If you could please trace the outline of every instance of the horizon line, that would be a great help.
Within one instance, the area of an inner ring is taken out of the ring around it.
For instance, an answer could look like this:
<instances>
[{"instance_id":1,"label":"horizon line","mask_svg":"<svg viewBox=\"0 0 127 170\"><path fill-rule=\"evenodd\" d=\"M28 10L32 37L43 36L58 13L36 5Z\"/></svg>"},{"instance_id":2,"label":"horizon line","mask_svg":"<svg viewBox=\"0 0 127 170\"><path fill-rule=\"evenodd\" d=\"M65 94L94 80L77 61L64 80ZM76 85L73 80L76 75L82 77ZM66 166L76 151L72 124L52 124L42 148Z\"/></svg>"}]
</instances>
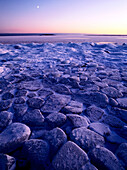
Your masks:
<instances>
[{"instance_id":1,"label":"horizon line","mask_svg":"<svg viewBox=\"0 0 127 170\"><path fill-rule=\"evenodd\" d=\"M93 34L89 33L0 33L0 36L15 36L13 35L20 36L24 36L22 35L27 36L32 36L36 35L45 36L51 36L63 34L83 34L87 36L127 36L127 34L101 34L103 33L99 34L97 34L91 33Z\"/></svg>"}]
</instances>

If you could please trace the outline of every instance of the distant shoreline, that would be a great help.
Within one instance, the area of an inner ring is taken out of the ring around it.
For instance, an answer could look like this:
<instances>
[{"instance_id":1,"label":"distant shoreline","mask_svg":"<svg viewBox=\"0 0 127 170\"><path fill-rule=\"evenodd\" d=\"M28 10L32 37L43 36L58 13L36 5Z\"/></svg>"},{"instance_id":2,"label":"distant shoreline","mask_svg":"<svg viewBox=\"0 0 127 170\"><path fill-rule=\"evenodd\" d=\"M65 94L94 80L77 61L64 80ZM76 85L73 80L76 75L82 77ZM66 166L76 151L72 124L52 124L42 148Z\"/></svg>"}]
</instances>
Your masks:
<instances>
[{"instance_id":1,"label":"distant shoreline","mask_svg":"<svg viewBox=\"0 0 127 170\"><path fill-rule=\"evenodd\" d=\"M0 33L0 36L55 36L55 34L54 34L50 33L52 34L48 33L43 33L45 34L41 33Z\"/></svg>"},{"instance_id":2,"label":"distant shoreline","mask_svg":"<svg viewBox=\"0 0 127 170\"><path fill-rule=\"evenodd\" d=\"M89 34L75 33L0 33L0 36L49 36L64 35L70 35L68 34L72 35L70 34L75 35L79 34L80 35L81 34L85 36L115 36L113 37L118 36L127 36L127 35L123 34L124 35L120 34Z\"/></svg>"}]
</instances>

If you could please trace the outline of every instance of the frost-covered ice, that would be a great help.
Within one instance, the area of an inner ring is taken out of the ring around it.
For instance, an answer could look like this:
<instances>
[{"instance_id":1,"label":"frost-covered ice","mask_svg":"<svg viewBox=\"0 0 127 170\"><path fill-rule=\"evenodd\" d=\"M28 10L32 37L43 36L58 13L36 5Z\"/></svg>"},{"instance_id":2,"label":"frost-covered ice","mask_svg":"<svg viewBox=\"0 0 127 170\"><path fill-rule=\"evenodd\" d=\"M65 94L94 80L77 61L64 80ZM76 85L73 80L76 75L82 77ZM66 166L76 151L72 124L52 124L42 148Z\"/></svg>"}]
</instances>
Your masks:
<instances>
[{"instance_id":1,"label":"frost-covered ice","mask_svg":"<svg viewBox=\"0 0 127 170\"><path fill-rule=\"evenodd\" d=\"M127 45L106 44L84 43L70 43L66 44L62 43L48 43L40 44L32 43L30 44L18 44L14 45L4 44L5 45L0 44L0 67L9 68L8 64L15 65L15 64L23 69L19 69L20 73L26 72L27 69L28 73L30 69L35 70L33 69L40 70L46 72L47 68L50 72L61 71L56 67L62 67L62 65L66 65L75 66L71 68L70 69L72 70L77 66L79 70L84 70L83 65L84 64L90 68L94 67L104 67L107 71L110 67L112 72L116 68L115 72L120 68L126 69L127 59ZM18 46L18 48L15 47ZM14 66L13 69L15 69ZM93 73L96 74L96 72Z\"/></svg>"},{"instance_id":2,"label":"frost-covered ice","mask_svg":"<svg viewBox=\"0 0 127 170\"><path fill-rule=\"evenodd\" d=\"M9 154L17 159L17 168L25 168L30 163L35 169L36 165L45 167L43 169L53 168L51 167L60 169L63 165L65 169L76 169L86 167L97 169L93 166L95 166L99 169L108 169L109 165L110 164L117 169L123 169L127 168L126 159L126 154L123 154L119 151L118 159L116 154L118 146L124 142L125 148L126 150L127 136L127 52L127 44L120 45L116 44L106 44L86 43L43 43L39 44L35 43L23 44L0 44L0 130L0 137L9 126L7 122L19 122L30 127L31 131L30 139L25 142L24 146L26 154L21 156L15 157L18 153L14 153L16 148L14 146L13 155ZM86 155L86 157L92 158L94 157L95 151L99 153L96 157L97 162L94 161L90 162L88 158L82 162L82 160L78 159L81 155ZM0 143L0 147L3 153L7 154L7 147L12 144L7 141L3 147ZM61 158L66 157L62 151L63 149L70 155L71 159L65 158L67 159L61 161ZM33 162L30 152L34 155L36 153L38 158L37 162ZM38 144L42 145L41 149L38 153ZM104 158L101 157L103 150L105 154ZM9 117L7 116L3 117L4 114L13 115ZM47 159L50 159L53 164L48 162ZM75 152L70 152L72 148ZM98 167L101 161L101 167ZM19 164L24 161L23 165ZM90 157L89 156L88 150L90 153ZM31 149L29 151L29 145ZM44 160L41 162L38 160ZM67 141L68 139L72 142ZM44 156L46 152L46 157Z\"/></svg>"}]
</instances>

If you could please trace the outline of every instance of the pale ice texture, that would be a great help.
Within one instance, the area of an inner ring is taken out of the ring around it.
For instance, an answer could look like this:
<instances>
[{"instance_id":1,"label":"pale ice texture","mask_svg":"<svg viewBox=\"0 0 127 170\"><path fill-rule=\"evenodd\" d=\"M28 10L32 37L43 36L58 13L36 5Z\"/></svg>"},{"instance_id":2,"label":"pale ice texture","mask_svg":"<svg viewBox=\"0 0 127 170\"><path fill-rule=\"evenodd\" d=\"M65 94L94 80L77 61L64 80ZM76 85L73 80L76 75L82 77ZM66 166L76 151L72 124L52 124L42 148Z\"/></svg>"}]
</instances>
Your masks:
<instances>
[{"instance_id":1,"label":"pale ice texture","mask_svg":"<svg viewBox=\"0 0 127 170\"><path fill-rule=\"evenodd\" d=\"M25 44L21 43L23 44L0 44L0 75L4 76L10 73L13 67L14 70L17 66L19 69L18 68L19 73L21 73L32 70L47 72L56 72L57 70L57 74L61 75L63 74L61 70L60 69L56 69L56 66L59 65L62 67L62 64L66 65L70 64L70 66L75 67L81 65L87 64L89 68L90 69L97 66L97 63L101 64L98 66L100 67L106 66L116 69L121 66L123 66L126 70L127 56L127 45L107 44L85 43L41 43L43 44L35 43ZM83 68L79 68L79 70L83 71ZM18 45L18 49L14 47ZM69 75L69 69L68 71L67 75L68 73ZM106 73L109 70L107 69Z\"/></svg>"}]
</instances>

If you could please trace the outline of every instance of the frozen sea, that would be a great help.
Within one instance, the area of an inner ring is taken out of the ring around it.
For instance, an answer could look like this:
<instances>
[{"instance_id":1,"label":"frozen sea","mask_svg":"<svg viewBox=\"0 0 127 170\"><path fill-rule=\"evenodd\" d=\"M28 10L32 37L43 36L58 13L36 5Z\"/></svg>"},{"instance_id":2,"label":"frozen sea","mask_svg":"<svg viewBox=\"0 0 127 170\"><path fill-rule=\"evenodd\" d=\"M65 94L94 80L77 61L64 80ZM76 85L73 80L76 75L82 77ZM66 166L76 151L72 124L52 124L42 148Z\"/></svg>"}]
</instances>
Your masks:
<instances>
[{"instance_id":1,"label":"frozen sea","mask_svg":"<svg viewBox=\"0 0 127 170\"><path fill-rule=\"evenodd\" d=\"M9 34L13 36L1 36L3 34L0 34L0 39L0 43L5 43L3 44L9 43L7 44L22 43L33 43L31 42L40 43L48 42L50 43L61 42L65 43L72 42L78 43L82 42L86 42L103 43L116 43L120 44L127 43L127 35L101 35L83 34L47 34L46 36L44 33L42 37L42 34L33 34L31 37L31 34L17 34L14 37L15 34Z\"/></svg>"},{"instance_id":2,"label":"frozen sea","mask_svg":"<svg viewBox=\"0 0 127 170\"><path fill-rule=\"evenodd\" d=\"M38 166L42 165L40 160L48 159L52 161L45 161L43 167L50 170L55 169L103 169L122 170L127 169L126 152L127 154L127 40L127 36L91 36L68 34L69 35L25 36L1 36L0 39L0 131L0 153L9 154L9 159L13 158L16 169L29 169L28 166L32 166L33 169L42 169L42 166L38 168L30 162L27 155L33 155L29 158L32 159L36 154ZM24 136L25 133L29 137L28 141ZM26 154L22 155L24 152L23 148L26 148ZM86 157L85 162L81 161ZM23 146L19 147L23 142ZM51 147L51 152L48 151Z\"/></svg>"}]
</instances>

